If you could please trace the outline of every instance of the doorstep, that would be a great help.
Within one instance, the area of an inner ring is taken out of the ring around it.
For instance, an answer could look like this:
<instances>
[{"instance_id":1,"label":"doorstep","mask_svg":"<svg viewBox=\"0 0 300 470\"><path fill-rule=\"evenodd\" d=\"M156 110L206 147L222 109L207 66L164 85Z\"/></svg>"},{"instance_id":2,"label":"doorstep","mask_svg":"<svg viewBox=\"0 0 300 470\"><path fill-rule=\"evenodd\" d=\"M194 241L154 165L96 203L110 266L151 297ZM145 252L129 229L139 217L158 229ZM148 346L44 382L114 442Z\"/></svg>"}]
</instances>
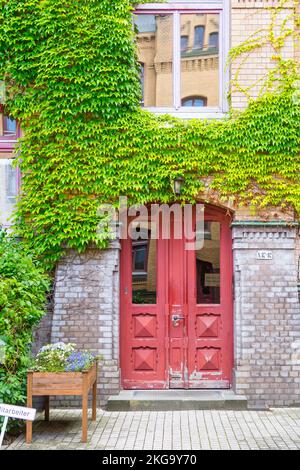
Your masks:
<instances>
[{"instance_id":1,"label":"doorstep","mask_svg":"<svg viewBox=\"0 0 300 470\"><path fill-rule=\"evenodd\" d=\"M247 397L237 395L231 390L137 390L121 391L117 396L110 396L107 403L107 411L167 411L190 410L247 410Z\"/></svg>"}]
</instances>

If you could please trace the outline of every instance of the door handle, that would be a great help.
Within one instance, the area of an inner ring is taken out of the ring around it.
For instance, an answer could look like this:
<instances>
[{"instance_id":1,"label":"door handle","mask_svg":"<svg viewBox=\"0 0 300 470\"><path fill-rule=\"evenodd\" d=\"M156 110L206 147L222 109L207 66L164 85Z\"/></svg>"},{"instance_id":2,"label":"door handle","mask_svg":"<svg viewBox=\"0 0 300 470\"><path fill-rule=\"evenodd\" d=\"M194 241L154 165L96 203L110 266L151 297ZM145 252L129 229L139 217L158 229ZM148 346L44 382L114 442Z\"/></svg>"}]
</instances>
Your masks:
<instances>
[{"instance_id":1,"label":"door handle","mask_svg":"<svg viewBox=\"0 0 300 470\"><path fill-rule=\"evenodd\" d=\"M173 314L172 317L172 321L174 325L174 326L178 326L179 321L181 320L185 320L185 317L179 314Z\"/></svg>"}]
</instances>

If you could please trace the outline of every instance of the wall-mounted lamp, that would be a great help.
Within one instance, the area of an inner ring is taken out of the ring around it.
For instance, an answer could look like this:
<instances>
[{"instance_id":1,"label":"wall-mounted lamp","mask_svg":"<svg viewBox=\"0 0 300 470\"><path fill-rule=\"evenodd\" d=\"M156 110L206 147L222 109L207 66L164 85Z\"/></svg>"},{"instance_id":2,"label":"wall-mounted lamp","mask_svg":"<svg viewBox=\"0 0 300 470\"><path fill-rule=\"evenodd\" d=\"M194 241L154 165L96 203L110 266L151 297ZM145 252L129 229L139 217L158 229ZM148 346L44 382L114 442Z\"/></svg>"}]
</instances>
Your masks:
<instances>
[{"instance_id":1,"label":"wall-mounted lamp","mask_svg":"<svg viewBox=\"0 0 300 470\"><path fill-rule=\"evenodd\" d=\"M174 192L176 196L180 196L181 194L182 187L185 181L183 177L177 177L174 181Z\"/></svg>"}]
</instances>

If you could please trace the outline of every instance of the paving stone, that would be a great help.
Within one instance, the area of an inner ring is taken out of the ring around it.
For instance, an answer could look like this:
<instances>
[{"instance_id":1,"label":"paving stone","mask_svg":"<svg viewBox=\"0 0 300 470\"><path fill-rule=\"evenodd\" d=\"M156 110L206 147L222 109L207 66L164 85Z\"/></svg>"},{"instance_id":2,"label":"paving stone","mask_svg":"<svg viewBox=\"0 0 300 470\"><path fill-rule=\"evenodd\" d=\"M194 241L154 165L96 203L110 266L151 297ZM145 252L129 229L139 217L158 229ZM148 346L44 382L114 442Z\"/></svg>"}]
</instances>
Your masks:
<instances>
[{"instance_id":1,"label":"paving stone","mask_svg":"<svg viewBox=\"0 0 300 470\"><path fill-rule=\"evenodd\" d=\"M238 411L216 410L174 411L158 412L154 411L136 412L110 412L98 410L97 422L89 422L88 444L81 444L81 410L54 410L51 414L51 419L49 423L42 421L42 414L38 414L38 418L34 425L32 445L26 445L23 434L4 450L71 450L79 449L122 450L199 450L203 449L210 450L255 450L272 449L300 450L300 408L281 408L268 411Z\"/></svg>"}]
</instances>

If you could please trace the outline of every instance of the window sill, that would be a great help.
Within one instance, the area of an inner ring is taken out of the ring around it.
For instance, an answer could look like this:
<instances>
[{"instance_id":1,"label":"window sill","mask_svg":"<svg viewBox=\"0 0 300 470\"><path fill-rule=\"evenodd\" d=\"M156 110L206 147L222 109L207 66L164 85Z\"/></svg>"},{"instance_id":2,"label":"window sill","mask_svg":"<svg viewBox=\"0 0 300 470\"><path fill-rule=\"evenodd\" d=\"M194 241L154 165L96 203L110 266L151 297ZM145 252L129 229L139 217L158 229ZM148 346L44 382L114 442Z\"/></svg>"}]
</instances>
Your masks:
<instances>
[{"instance_id":1,"label":"window sill","mask_svg":"<svg viewBox=\"0 0 300 470\"><path fill-rule=\"evenodd\" d=\"M3 141L17 141L17 134L15 133L6 133L1 135L0 136L0 140Z\"/></svg>"},{"instance_id":2,"label":"window sill","mask_svg":"<svg viewBox=\"0 0 300 470\"><path fill-rule=\"evenodd\" d=\"M182 119L199 119L203 120L208 119L224 119L228 117L228 113L220 110L208 110L204 112L192 111L174 110L174 108L166 108L162 109L154 108L147 108L143 108L143 109L152 113L159 116L168 115Z\"/></svg>"},{"instance_id":3,"label":"window sill","mask_svg":"<svg viewBox=\"0 0 300 470\"><path fill-rule=\"evenodd\" d=\"M0 151L13 151L17 143L18 139L15 135L11 137L5 136L0 136Z\"/></svg>"}]
</instances>

